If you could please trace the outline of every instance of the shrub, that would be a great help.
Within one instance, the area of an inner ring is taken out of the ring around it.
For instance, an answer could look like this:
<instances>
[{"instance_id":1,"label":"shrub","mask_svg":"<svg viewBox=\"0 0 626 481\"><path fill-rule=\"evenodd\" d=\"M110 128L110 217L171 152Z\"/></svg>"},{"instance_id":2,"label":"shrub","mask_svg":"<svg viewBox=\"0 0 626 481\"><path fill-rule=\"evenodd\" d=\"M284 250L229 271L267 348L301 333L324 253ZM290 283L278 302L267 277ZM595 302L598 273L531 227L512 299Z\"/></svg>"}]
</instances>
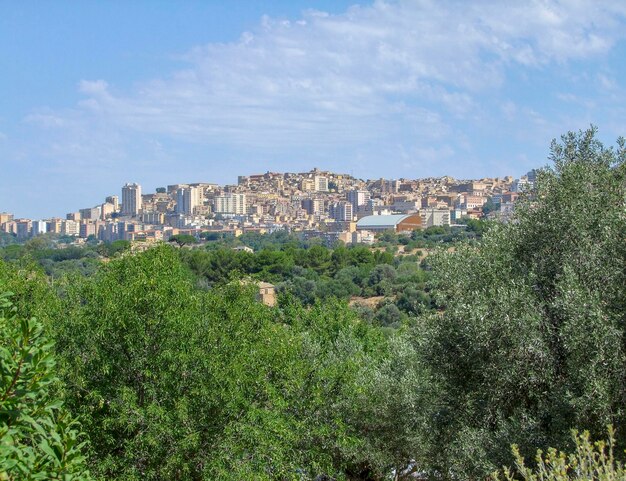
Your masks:
<instances>
[{"instance_id":1,"label":"shrub","mask_svg":"<svg viewBox=\"0 0 626 481\"><path fill-rule=\"evenodd\" d=\"M42 324L34 318L27 319L19 317L16 309L9 300L9 293L0 294L0 377L0 480L87 480L91 478L85 464L85 458L81 452L85 442L81 440L78 423L71 418L63 406L62 400L56 396L58 379L55 373L55 361L52 355L52 345L45 335Z\"/></svg>"},{"instance_id":2,"label":"shrub","mask_svg":"<svg viewBox=\"0 0 626 481\"><path fill-rule=\"evenodd\" d=\"M579 435L575 430L572 434L575 444L575 451L568 454L550 448L544 457L542 450L538 450L536 458L536 468L527 467L523 458L520 454L517 446L513 445L513 453L515 457L515 463L520 477L516 477L508 468L503 468L503 479L495 472L492 478L496 480L514 481L520 479L527 481L573 481L577 480L584 481L614 481L626 479L626 472L623 465L614 458L614 429L610 426L608 431L609 437L608 441L598 441L592 444L588 430Z\"/></svg>"}]
</instances>

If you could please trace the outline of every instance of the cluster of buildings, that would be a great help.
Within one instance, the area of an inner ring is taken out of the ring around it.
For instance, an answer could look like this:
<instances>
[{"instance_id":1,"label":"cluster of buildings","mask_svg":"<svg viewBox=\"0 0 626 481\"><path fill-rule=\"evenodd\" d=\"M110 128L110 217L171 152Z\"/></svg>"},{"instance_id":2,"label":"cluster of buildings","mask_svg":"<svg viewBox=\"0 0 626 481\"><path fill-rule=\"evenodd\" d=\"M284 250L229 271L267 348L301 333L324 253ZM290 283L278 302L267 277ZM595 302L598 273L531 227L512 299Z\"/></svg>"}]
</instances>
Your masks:
<instances>
[{"instance_id":1,"label":"cluster of buildings","mask_svg":"<svg viewBox=\"0 0 626 481\"><path fill-rule=\"evenodd\" d=\"M0 213L0 231L16 235L22 241L48 232L83 239L93 238L107 242L118 240L167 241L172 235L212 233L238 235L253 231L262 233L285 229L299 233L303 238L320 237L329 245L339 240L346 243L373 242L376 231L392 229L398 232L433 226L452 225L462 217L481 218L484 214L484 206L489 202L493 209L490 215L507 219L520 192L532 185L535 179L535 170L518 179L510 177L460 181L450 177L389 180L385 179L363 180L347 175L314 169L303 173L268 173L239 177L236 185L221 185L210 183L177 184L159 188L153 193L144 193L140 184L128 183L122 187L121 196L113 195L105 198L103 203L66 214L65 218L54 218L38 220L15 218L12 214Z\"/></svg>"}]
</instances>

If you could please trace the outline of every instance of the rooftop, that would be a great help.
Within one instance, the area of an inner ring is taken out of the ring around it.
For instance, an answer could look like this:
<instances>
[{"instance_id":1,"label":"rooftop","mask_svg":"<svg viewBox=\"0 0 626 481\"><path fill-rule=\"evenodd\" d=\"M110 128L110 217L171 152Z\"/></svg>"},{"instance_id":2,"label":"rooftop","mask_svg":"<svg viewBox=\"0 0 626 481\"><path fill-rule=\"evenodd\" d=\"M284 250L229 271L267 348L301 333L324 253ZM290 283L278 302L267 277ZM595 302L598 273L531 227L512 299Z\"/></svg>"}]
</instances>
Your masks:
<instances>
[{"instance_id":1,"label":"rooftop","mask_svg":"<svg viewBox=\"0 0 626 481\"><path fill-rule=\"evenodd\" d=\"M390 225L393 226L411 216L406 214L394 214L392 215L373 215L364 217L360 219L357 223L357 227L372 226L372 227L381 226L386 226Z\"/></svg>"}]
</instances>

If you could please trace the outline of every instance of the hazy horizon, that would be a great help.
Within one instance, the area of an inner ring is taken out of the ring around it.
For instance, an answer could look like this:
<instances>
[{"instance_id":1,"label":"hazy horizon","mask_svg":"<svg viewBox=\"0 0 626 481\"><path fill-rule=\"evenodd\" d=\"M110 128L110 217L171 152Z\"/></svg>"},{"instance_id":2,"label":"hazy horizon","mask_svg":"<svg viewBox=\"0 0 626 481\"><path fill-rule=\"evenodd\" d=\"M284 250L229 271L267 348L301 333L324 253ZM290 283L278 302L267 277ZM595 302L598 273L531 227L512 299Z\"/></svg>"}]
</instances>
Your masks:
<instances>
[{"instance_id":1,"label":"hazy horizon","mask_svg":"<svg viewBox=\"0 0 626 481\"><path fill-rule=\"evenodd\" d=\"M141 2L26 3L6 2L0 5L0 56L2 63L0 114L0 209L21 217L42 218L100 204L106 195L119 194L124 182L139 182L148 193L158 186L187 182L236 183L237 176L270 171L302 172L316 167L366 178L413 178L447 175L459 178L517 175L546 164L551 138L595 124L607 146L626 133L626 4L619 2L494 2L368 1L355 5L352 1L236 2Z\"/></svg>"}]
</instances>

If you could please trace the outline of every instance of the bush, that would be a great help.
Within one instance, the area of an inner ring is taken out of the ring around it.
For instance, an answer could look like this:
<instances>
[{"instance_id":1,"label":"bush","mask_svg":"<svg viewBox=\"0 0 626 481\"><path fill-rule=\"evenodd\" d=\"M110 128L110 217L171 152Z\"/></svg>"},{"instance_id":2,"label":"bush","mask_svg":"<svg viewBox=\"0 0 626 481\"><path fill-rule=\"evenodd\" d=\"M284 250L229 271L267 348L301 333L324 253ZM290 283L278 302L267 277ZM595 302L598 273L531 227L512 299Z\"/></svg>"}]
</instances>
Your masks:
<instances>
[{"instance_id":1,"label":"bush","mask_svg":"<svg viewBox=\"0 0 626 481\"><path fill-rule=\"evenodd\" d=\"M614 457L614 428L609 427L609 441L590 442L589 431L579 434L574 430L572 434L575 444L575 451L568 454L550 448L544 457L542 450L537 451L536 461L537 465L535 469L526 466L523 458L520 454L517 446L513 446L516 467L520 477L516 477L510 469L504 467L501 479L500 473L496 473L491 477L496 480L514 481L521 478L525 481L592 481L616 481L626 479L626 471L621 463L616 461Z\"/></svg>"},{"instance_id":2,"label":"bush","mask_svg":"<svg viewBox=\"0 0 626 481\"><path fill-rule=\"evenodd\" d=\"M91 479L86 467L85 458L81 452L85 444L79 431L79 425L66 411L61 400L56 394L59 381L55 373L55 361L52 355L52 346L44 333L42 324L34 318L27 319L18 316L16 309L9 300L9 293L0 294L0 377L1 384L0 393L0 480L45 480L49 479L84 480Z\"/></svg>"},{"instance_id":3,"label":"bush","mask_svg":"<svg viewBox=\"0 0 626 481\"><path fill-rule=\"evenodd\" d=\"M400 323L402 319L402 314L396 305L392 303L388 303L381 307L376 314L375 318L381 326L388 327L399 327Z\"/></svg>"}]
</instances>

